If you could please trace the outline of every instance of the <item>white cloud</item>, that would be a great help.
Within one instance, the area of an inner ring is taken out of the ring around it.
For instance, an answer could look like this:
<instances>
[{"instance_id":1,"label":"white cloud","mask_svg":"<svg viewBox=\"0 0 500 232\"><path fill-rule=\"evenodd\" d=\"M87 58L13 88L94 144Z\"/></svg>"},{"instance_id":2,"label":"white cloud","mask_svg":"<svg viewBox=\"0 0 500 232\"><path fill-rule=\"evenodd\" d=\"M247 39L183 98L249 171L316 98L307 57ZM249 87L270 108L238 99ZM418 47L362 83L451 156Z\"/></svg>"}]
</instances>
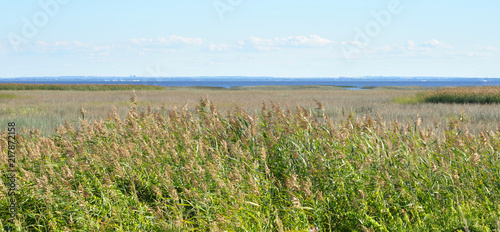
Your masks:
<instances>
[{"instance_id":1,"label":"white cloud","mask_svg":"<svg viewBox=\"0 0 500 232\"><path fill-rule=\"evenodd\" d=\"M435 39L431 39L431 40L426 42L419 46L423 47L440 48L451 48L453 47L449 45Z\"/></svg>"},{"instance_id":2,"label":"white cloud","mask_svg":"<svg viewBox=\"0 0 500 232\"><path fill-rule=\"evenodd\" d=\"M394 45L394 47L395 47L401 51L408 50L417 50L419 46L413 41L412 40L408 40L405 45L406 46L402 46Z\"/></svg>"},{"instance_id":3,"label":"white cloud","mask_svg":"<svg viewBox=\"0 0 500 232\"><path fill-rule=\"evenodd\" d=\"M177 47L194 46L198 46L202 44L203 40L200 38L191 38L179 36L171 35L170 36L155 38L157 39L148 39L144 38L138 39L132 39L129 41L131 45L137 46L148 47L171 47L169 48Z\"/></svg>"},{"instance_id":4,"label":"white cloud","mask_svg":"<svg viewBox=\"0 0 500 232\"><path fill-rule=\"evenodd\" d=\"M451 56L452 46L438 40L434 39L427 41L418 43L414 41L410 40L403 44L398 44L378 46L365 46L366 44L361 43L354 41L345 41L338 43L342 46L349 46L354 47L356 52L351 58L359 57L372 58L394 58L417 57L421 58L424 57L440 57Z\"/></svg>"},{"instance_id":5,"label":"white cloud","mask_svg":"<svg viewBox=\"0 0 500 232\"><path fill-rule=\"evenodd\" d=\"M116 47L116 45L114 44L110 45L102 46L95 46L91 47L92 51L97 52L104 52L109 53L109 52L114 50Z\"/></svg>"},{"instance_id":6,"label":"white cloud","mask_svg":"<svg viewBox=\"0 0 500 232\"><path fill-rule=\"evenodd\" d=\"M92 45L77 41L70 42L66 41L47 42L45 41L36 41L33 46L35 52L42 53L72 52L85 53L85 54L94 53L100 55L108 55L118 47L114 44L106 45Z\"/></svg>"},{"instance_id":7,"label":"white cloud","mask_svg":"<svg viewBox=\"0 0 500 232\"><path fill-rule=\"evenodd\" d=\"M463 52L451 52L447 54L454 57L464 57L462 56L469 57L489 57L493 56L493 54L489 52L476 52L478 51L472 52L467 51Z\"/></svg>"},{"instance_id":8,"label":"white cloud","mask_svg":"<svg viewBox=\"0 0 500 232\"><path fill-rule=\"evenodd\" d=\"M497 51L498 49L494 46L487 46L483 48L485 49L483 50L492 51Z\"/></svg>"},{"instance_id":9,"label":"white cloud","mask_svg":"<svg viewBox=\"0 0 500 232\"><path fill-rule=\"evenodd\" d=\"M348 45L346 46L353 46L361 48L365 47L369 45L368 43L364 43L357 41L343 41L339 43L341 44L340 45L344 46Z\"/></svg>"},{"instance_id":10,"label":"white cloud","mask_svg":"<svg viewBox=\"0 0 500 232\"><path fill-rule=\"evenodd\" d=\"M370 44L357 41L343 41L339 43L343 51L348 52L344 54L344 56L349 55L349 59L355 58L363 55L367 56L388 57L432 57L439 56L443 54L443 49L449 49L453 48L452 46L440 41L435 39L430 40L425 42L419 43L409 40L404 44L385 45L377 47L373 46L369 46Z\"/></svg>"},{"instance_id":11,"label":"white cloud","mask_svg":"<svg viewBox=\"0 0 500 232\"><path fill-rule=\"evenodd\" d=\"M90 44L79 41L57 41L53 42L45 41L36 41L26 45L19 51L26 52L33 52L41 54L52 53L77 53L81 55L104 56L108 56L115 52L122 52L124 51L142 54L154 52L162 52L164 53L172 51L179 48L202 45L203 41L201 38L191 38L171 35L173 36L161 37L154 39L133 39L116 44L115 43L109 44ZM8 50L7 42L0 42L0 54L6 53Z\"/></svg>"},{"instance_id":12,"label":"white cloud","mask_svg":"<svg viewBox=\"0 0 500 232\"><path fill-rule=\"evenodd\" d=\"M215 52L227 52L241 50L250 50L267 51L280 50L286 48L313 48L330 47L336 44L336 42L316 35L312 35L308 36L293 36L283 37L267 38L251 37L245 40L241 40L234 44L217 44L211 43L208 47L209 50Z\"/></svg>"},{"instance_id":13,"label":"white cloud","mask_svg":"<svg viewBox=\"0 0 500 232\"><path fill-rule=\"evenodd\" d=\"M278 38L278 37L270 39L264 38L252 37L248 39L239 41L239 45L247 47L255 48L259 50L265 51L278 50L282 48L307 48L328 47L336 44L336 42L316 35L311 35L309 36L291 36Z\"/></svg>"},{"instance_id":14,"label":"white cloud","mask_svg":"<svg viewBox=\"0 0 500 232\"><path fill-rule=\"evenodd\" d=\"M372 54L385 55L406 56L410 57L421 56L439 56L443 54L444 49L449 49L453 48L452 46L435 39L434 39L421 43L416 43L415 41L409 40L403 45L399 44L387 45L379 47L374 47L367 49L366 53Z\"/></svg>"},{"instance_id":15,"label":"white cloud","mask_svg":"<svg viewBox=\"0 0 500 232\"><path fill-rule=\"evenodd\" d=\"M227 52L242 49L243 47L239 45L235 45L221 44L211 44L209 45L209 49L210 51L221 52Z\"/></svg>"},{"instance_id":16,"label":"white cloud","mask_svg":"<svg viewBox=\"0 0 500 232\"><path fill-rule=\"evenodd\" d=\"M451 49L453 47L440 41L433 39L422 43L417 43L411 40L408 40L405 45L393 45L393 47L400 51L430 51L441 48Z\"/></svg>"},{"instance_id":17,"label":"white cloud","mask_svg":"<svg viewBox=\"0 0 500 232\"><path fill-rule=\"evenodd\" d=\"M477 51L457 51L452 46L434 39L421 43L417 43L409 39L405 44L396 44L377 47L370 47L362 50L363 55L367 58L397 58L416 57L420 58L433 57L490 57L495 55L491 52L496 48L491 46L485 47ZM340 43L344 45L344 42Z\"/></svg>"},{"instance_id":18,"label":"white cloud","mask_svg":"<svg viewBox=\"0 0 500 232\"><path fill-rule=\"evenodd\" d=\"M38 41L34 42L33 47L36 52L43 53L53 53L61 51L84 51L92 48L91 47L91 46L87 44L83 43L79 41L72 41L74 42L64 41L48 42L44 41Z\"/></svg>"}]
</instances>

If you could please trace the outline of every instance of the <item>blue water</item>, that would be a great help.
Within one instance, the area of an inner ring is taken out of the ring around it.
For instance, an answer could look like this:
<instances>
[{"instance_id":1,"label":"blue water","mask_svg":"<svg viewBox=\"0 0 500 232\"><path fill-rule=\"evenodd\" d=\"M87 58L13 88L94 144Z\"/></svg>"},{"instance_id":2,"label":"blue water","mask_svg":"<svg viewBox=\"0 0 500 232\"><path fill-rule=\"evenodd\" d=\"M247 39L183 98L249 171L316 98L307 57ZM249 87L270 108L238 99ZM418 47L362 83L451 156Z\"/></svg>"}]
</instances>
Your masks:
<instances>
[{"instance_id":1,"label":"blue water","mask_svg":"<svg viewBox=\"0 0 500 232\"><path fill-rule=\"evenodd\" d=\"M345 86L351 89L357 89L365 87L392 86L423 86L427 87L450 86L481 86L500 85L500 78L435 78L429 77L409 78L387 77L349 78L283 78L261 77L189 77L167 78L133 77L42 77L31 78L29 77L21 78L0 78L0 83L15 83L38 84L135 84L146 85L167 86L171 87L176 86L194 86L217 87L229 88L239 86L256 86L279 85L316 85L339 86Z\"/></svg>"}]
</instances>

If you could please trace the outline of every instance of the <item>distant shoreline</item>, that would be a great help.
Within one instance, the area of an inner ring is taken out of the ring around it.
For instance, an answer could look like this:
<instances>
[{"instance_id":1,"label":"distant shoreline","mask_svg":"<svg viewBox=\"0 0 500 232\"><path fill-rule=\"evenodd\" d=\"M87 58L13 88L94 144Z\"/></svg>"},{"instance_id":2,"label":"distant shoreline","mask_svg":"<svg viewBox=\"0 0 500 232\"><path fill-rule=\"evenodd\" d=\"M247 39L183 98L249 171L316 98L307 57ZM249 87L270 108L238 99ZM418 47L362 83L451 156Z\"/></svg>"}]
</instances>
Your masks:
<instances>
[{"instance_id":1,"label":"distant shoreline","mask_svg":"<svg viewBox=\"0 0 500 232\"><path fill-rule=\"evenodd\" d=\"M210 87L215 88L219 87L228 89L232 88L256 86L337 86L358 89L392 86L411 86L434 87L459 86L496 86L500 85L500 78L449 78L417 77L411 78L389 77L338 78L285 78L263 77L190 77L168 78L136 77L44 77L34 78L29 77L25 78L0 78L0 84L11 83L21 84L80 85L84 84L91 85L139 85L150 86L173 87Z\"/></svg>"}]
</instances>

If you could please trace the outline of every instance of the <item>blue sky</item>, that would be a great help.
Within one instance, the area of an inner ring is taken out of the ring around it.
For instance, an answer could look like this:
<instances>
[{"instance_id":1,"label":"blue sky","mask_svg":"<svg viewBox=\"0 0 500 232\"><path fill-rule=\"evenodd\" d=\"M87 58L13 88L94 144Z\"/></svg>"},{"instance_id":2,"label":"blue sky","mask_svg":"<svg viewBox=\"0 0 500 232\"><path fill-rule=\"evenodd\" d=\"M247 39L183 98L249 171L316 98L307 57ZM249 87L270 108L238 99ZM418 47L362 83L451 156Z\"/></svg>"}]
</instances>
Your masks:
<instances>
[{"instance_id":1,"label":"blue sky","mask_svg":"<svg viewBox=\"0 0 500 232\"><path fill-rule=\"evenodd\" d=\"M329 0L205 0L174 1L170 0L131 1L125 0L87 1L65 0L38 0L14 1L0 0L0 77L47 76L211 76L337 77L342 76L421 76L500 77L500 17L498 13L500 1L486 0L480 2L443 0L439 1L421 0L365 0L351 1Z\"/></svg>"}]
</instances>

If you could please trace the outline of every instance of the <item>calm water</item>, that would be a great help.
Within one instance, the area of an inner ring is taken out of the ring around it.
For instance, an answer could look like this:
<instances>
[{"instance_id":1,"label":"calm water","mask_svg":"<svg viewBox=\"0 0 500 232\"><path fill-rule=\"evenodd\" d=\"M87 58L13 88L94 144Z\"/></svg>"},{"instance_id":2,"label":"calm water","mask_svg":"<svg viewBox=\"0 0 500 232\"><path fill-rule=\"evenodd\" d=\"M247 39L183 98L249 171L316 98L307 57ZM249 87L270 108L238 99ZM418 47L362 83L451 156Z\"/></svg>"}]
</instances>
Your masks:
<instances>
[{"instance_id":1,"label":"calm water","mask_svg":"<svg viewBox=\"0 0 500 232\"><path fill-rule=\"evenodd\" d=\"M128 77L126 78L119 77L52 77L48 78L4 78L0 79L0 83L16 83L39 84L135 84L165 86L196 86L219 87L229 88L237 86L255 86L278 85L319 85L344 86L353 89L358 89L363 87L388 86L424 86L428 87L447 86L477 86L500 85L500 78L406 78L388 77L366 78L292 78L240 77L195 77L173 78Z\"/></svg>"}]
</instances>

